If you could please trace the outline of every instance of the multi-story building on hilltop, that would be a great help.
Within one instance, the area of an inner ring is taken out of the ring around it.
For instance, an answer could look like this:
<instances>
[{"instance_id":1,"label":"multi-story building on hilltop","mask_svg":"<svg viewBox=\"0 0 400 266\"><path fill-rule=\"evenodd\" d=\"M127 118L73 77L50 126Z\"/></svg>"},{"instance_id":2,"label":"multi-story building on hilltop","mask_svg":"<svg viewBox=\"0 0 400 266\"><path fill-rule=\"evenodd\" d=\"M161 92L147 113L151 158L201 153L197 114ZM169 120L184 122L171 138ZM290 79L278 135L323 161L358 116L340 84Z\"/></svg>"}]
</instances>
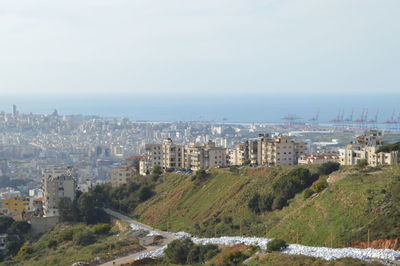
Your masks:
<instances>
[{"instance_id":1,"label":"multi-story building on hilltop","mask_svg":"<svg viewBox=\"0 0 400 266\"><path fill-rule=\"evenodd\" d=\"M291 136L279 136L272 138L267 134L260 134L258 139L245 141L245 144L236 146L236 151L231 151L230 154L234 156L230 160L235 166L248 160L251 164L262 165L294 165L298 163L299 157L306 153L307 147L305 143L296 141Z\"/></svg>"},{"instance_id":2,"label":"multi-story building on hilltop","mask_svg":"<svg viewBox=\"0 0 400 266\"><path fill-rule=\"evenodd\" d=\"M59 216L58 205L61 198L68 198L74 200L76 195L77 179L77 175L73 168L64 168L58 167L56 168L46 169L43 173L43 195L44 199L43 206L44 216Z\"/></svg>"},{"instance_id":3,"label":"multi-story building on hilltop","mask_svg":"<svg viewBox=\"0 0 400 266\"><path fill-rule=\"evenodd\" d=\"M398 164L398 151L384 152L377 152L379 148L384 145L383 135L381 131L375 130L369 130L363 135L356 138L352 143L347 145L344 149L339 149L340 157L340 163L343 165L355 165L361 160L366 160L369 166L386 165L391 165Z\"/></svg>"},{"instance_id":4,"label":"multi-story building on hilltop","mask_svg":"<svg viewBox=\"0 0 400 266\"><path fill-rule=\"evenodd\" d=\"M117 167L110 170L108 174L110 183L112 187L117 187L128 182L128 180L132 178L136 173L136 171L134 167L127 165L121 165Z\"/></svg>"},{"instance_id":5,"label":"multi-story building on hilltop","mask_svg":"<svg viewBox=\"0 0 400 266\"><path fill-rule=\"evenodd\" d=\"M154 165L159 165L163 170L178 169L197 170L202 168L223 167L227 165L227 161L226 148L218 147L213 142L209 142L206 144L192 143L185 145L177 145L173 143L171 139L167 139L161 144L145 144L145 158L140 161L139 166L141 175L145 175L151 172Z\"/></svg>"},{"instance_id":6,"label":"multi-story building on hilltop","mask_svg":"<svg viewBox=\"0 0 400 266\"><path fill-rule=\"evenodd\" d=\"M221 147L217 147L214 142L209 141L207 144L191 143L184 147L184 168L195 171L201 169L220 167L225 167L227 164L227 153L226 148Z\"/></svg>"}]
</instances>

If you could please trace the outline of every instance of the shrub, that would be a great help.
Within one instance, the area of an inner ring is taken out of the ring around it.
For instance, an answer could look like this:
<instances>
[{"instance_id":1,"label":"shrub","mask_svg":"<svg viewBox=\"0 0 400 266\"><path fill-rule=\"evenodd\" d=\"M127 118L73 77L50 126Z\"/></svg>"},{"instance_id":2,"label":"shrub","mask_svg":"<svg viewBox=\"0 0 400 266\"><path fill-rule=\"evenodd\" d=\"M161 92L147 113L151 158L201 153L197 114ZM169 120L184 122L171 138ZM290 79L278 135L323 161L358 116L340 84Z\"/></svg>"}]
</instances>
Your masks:
<instances>
[{"instance_id":1,"label":"shrub","mask_svg":"<svg viewBox=\"0 0 400 266\"><path fill-rule=\"evenodd\" d=\"M22 243L17 241L9 241L6 245L6 249L8 254L13 255L17 254L19 250L22 245Z\"/></svg>"},{"instance_id":2,"label":"shrub","mask_svg":"<svg viewBox=\"0 0 400 266\"><path fill-rule=\"evenodd\" d=\"M247 254L246 254L240 251L236 251L229 254L224 258L223 263L226 265L236 265L243 264L241 263L249 257Z\"/></svg>"},{"instance_id":3,"label":"shrub","mask_svg":"<svg viewBox=\"0 0 400 266\"><path fill-rule=\"evenodd\" d=\"M319 181L314 182L311 188L314 191L312 192L318 193L322 191L329 186L328 185L328 184L325 178L322 178L318 180Z\"/></svg>"},{"instance_id":4,"label":"shrub","mask_svg":"<svg viewBox=\"0 0 400 266\"><path fill-rule=\"evenodd\" d=\"M30 246L22 246L19 251L17 256L20 258L23 258L33 253L33 248Z\"/></svg>"},{"instance_id":5,"label":"shrub","mask_svg":"<svg viewBox=\"0 0 400 266\"><path fill-rule=\"evenodd\" d=\"M209 176L209 175L206 170L202 169L198 169L200 170L197 170L195 174L192 176L192 180L201 181L206 180Z\"/></svg>"},{"instance_id":6,"label":"shrub","mask_svg":"<svg viewBox=\"0 0 400 266\"><path fill-rule=\"evenodd\" d=\"M189 252L194 245L194 244L190 239L186 238L187 239L179 240L175 240L170 243L165 250L165 256L166 260L170 263L177 264L186 264Z\"/></svg>"},{"instance_id":7,"label":"shrub","mask_svg":"<svg viewBox=\"0 0 400 266\"><path fill-rule=\"evenodd\" d=\"M287 248L288 244L284 240L280 239L273 239L273 240L267 243L267 251L269 252L276 251L280 251L286 248Z\"/></svg>"},{"instance_id":8,"label":"shrub","mask_svg":"<svg viewBox=\"0 0 400 266\"><path fill-rule=\"evenodd\" d=\"M94 234L90 231L85 231L81 232L75 233L73 237L74 241L77 245L86 246L94 243L95 241L96 243L96 238Z\"/></svg>"},{"instance_id":9,"label":"shrub","mask_svg":"<svg viewBox=\"0 0 400 266\"><path fill-rule=\"evenodd\" d=\"M280 196L276 198L275 198L272 205L272 210L275 210L279 209L279 210L286 206L287 205L287 201L284 197Z\"/></svg>"},{"instance_id":10,"label":"shrub","mask_svg":"<svg viewBox=\"0 0 400 266\"><path fill-rule=\"evenodd\" d=\"M46 245L48 248L53 248L57 247L58 243L55 239L52 239L48 241Z\"/></svg>"},{"instance_id":11,"label":"shrub","mask_svg":"<svg viewBox=\"0 0 400 266\"><path fill-rule=\"evenodd\" d=\"M318 169L318 173L322 175L328 175L335 171L339 170L340 166L340 163L334 162L328 162L321 164L321 165Z\"/></svg>"},{"instance_id":12,"label":"shrub","mask_svg":"<svg viewBox=\"0 0 400 266\"><path fill-rule=\"evenodd\" d=\"M93 228L93 232L98 235L102 235L102 234L104 235L109 233L111 229L111 226L107 224L97 224L99 225L94 225Z\"/></svg>"},{"instance_id":13,"label":"shrub","mask_svg":"<svg viewBox=\"0 0 400 266\"><path fill-rule=\"evenodd\" d=\"M10 226L13 224L14 220L14 219L8 216L1 216L0 219L0 233L6 233Z\"/></svg>"},{"instance_id":14,"label":"shrub","mask_svg":"<svg viewBox=\"0 0 400 266\"><path fill-rule=\"evenodd\" d=\"M28 233L31 227L31 225L25 221L17 221L13 222L8 230L9 233L13 234L24 235Z\"/></svg>"},{"instance_id":15,"label":"shrub","mask_svg":"<svg viewBox=\"0 0 400 266\"><path fill-rule=\"evenodd\" d=\"M62 231L59 237L60 241L71 241L73 238L73 231L72 229L69 229Z\"/></svg>"},{"instance_id":16,"label":"shrub","mask_svg":"<svg viewBox=\"0 0 400 266\"><path fill-rule=\"evenodd\" d=\"M143 202L144 201L148 200L150 198L154 195L154 193L150 188L146 186L147 187L142 187L140 188L138 194L139 192L139 201Z\"/></svg>"},{"instance_id":17,"label":"shrub","mask_svg":"<svg viewBox=\"0 0 400 266\"><path fill-rule=\"evenodd\" d=\"M304 199L308 199L310 197L314 194L314 191L312 189L308 188L304 191Z\"/></svg>"}]
</instances>

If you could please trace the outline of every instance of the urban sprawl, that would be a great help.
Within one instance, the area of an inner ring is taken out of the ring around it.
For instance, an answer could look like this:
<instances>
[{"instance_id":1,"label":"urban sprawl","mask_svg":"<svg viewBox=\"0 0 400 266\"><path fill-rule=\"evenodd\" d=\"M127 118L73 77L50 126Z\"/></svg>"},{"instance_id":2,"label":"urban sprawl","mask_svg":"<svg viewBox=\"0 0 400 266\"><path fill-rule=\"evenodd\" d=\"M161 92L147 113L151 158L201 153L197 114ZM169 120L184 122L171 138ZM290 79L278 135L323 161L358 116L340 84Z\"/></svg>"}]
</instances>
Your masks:
<instances>
[{"instance_id":1,"label":"urban sprawl","mask_svg":"<svg viewBox=\"0 0 400 266\"><path fill-rule=\"evenodd\" d=\"M321 125L314 121L307 123L296 123L291 121L280 124L255 123L177 122L147 122L125 119L77 115L59 115L56 110L50 115L28 114L20 114L14 105L12 113L0 112L0 188L1 214L10 216L17 220L29 221L35 233L43 232L58 222L58 203L61 198L75 199L77 191L87 192L97 184L109 183L115 187L123 184L138 175L147 176L156 168L163 172L175 172L188 174L201 169L235 167L255 167L280 165L319 164L331 161L338 162L343 165L356 165L362 161L371 166L399 164L398 151L383 152L378 149L384 145L399 140L400 134L395 130L382 130L372 123L368 126L355 124Z\"/></svg>"}]
</instances>

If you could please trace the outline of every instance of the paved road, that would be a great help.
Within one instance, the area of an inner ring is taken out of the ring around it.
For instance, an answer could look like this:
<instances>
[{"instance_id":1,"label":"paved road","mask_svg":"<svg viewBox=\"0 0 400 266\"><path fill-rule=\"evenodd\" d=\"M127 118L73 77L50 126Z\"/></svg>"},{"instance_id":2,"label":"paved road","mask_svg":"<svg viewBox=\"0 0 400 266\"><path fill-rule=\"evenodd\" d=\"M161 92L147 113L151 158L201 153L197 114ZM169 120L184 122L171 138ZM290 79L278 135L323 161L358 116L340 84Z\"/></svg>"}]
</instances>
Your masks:
<instances>
[{"instance_id":1,"label":"paved road","mask_svg":"<svg viewBox=\"0 0 400 266\"><path fill-rule=\"evenodd\" d=\"M175 239L176 239L176 236L170 233L158 230L134 220L128 217L117 212L113 211L109 209L104 209L106 213L119 219L128 222L128 223L137 225L146 229L149 230L153 231L164 237L163 244L163 245L157 246L150 246L146 247L146 250L145 250L128 255L108 262L100 265L104 266L112 266L121 265L133 262L135 260L141 255L149 251L157 249L165 245L166 245Z\"/></svg>"}]
</instances>

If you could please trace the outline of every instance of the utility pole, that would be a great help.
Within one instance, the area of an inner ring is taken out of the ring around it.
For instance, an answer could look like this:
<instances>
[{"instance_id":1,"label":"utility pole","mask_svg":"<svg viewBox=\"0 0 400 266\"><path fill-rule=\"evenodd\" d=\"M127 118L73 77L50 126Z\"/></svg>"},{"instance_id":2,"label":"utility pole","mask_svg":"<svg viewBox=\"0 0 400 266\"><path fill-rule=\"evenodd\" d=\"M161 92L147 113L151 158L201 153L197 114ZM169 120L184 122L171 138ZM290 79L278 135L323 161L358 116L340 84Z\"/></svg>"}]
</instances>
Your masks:
<instances>
[{"instance_id":1,"label":"utility pole","mask_svg":"<svg viewBox=\"0 0 400 266\"><path fill-rule=\"evenodd\" d=\"M368 241L368 248L370 248L370 229L368 229L368 237L367 235Z\"/></svg>"}]
</instances>

